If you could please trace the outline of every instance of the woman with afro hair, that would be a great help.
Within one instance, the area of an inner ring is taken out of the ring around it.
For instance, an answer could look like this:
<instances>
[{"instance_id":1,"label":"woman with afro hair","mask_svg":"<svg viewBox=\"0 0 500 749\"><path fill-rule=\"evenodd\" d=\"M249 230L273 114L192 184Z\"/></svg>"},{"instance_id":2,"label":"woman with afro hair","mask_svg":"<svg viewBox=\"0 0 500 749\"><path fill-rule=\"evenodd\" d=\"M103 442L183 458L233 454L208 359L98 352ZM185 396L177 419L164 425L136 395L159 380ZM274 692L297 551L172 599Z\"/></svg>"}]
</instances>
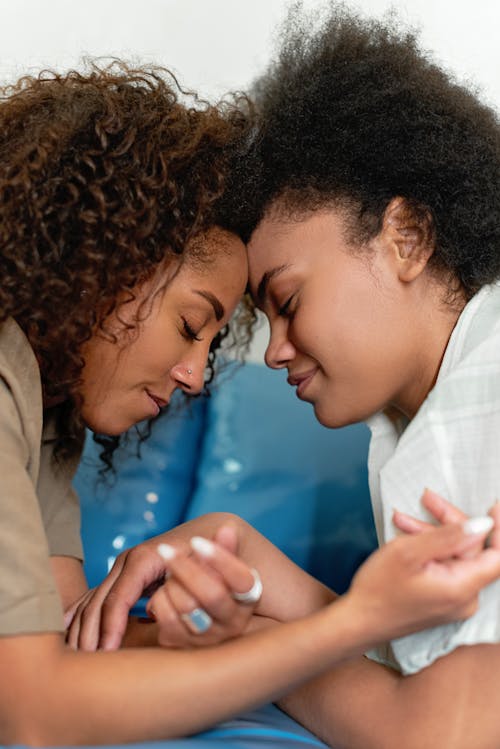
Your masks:
<instances>
[{"instance_id":1,"label":"woman with afro hair","mask_svg":"<svg viewBox=\"0 0 500 749\"><path fill-rule=\"evenodd\" d=\"M364 20L342 7L333 8L318 32L300 12L291 12L280 56L254 87L258 119L250 148L234 173L229 199L233 201L232 228L248 242L249 284L255 302L267 315L272 331L265 358L269 367L288 370L288 381L302 400L312 403L317 420L331 429L366 419L373 433L369 459L370 486L381 549L376 555L397 548L402 552L387 583L397 598L407 587L400 575L411 565L421 574L420 557L406 547L407 537L393 540L397 527L417 539L436 532L427 526L433 515L450 529L459 527L468 515L485 516L500 494L500 199L500 128L495 114L432 62L419 48L414 34L399 29L393 18L387 24ZM500 583L487 587L473 616L397 639L368 658L350 658L329 670L325 659L322 675L281 699L281 706L332 746L359 749L402 747L491 747L500 745L496 703L500 669ZM256 612L281 620L307 613L314 584L254 540L251 530L240 525L240 555L262 572L265 594ZM137 595L153 550L131 553L112 579L114 600L107 600L104 621L120 629L126 603ZM166 603L168 587L180 582L192 594L196 579L183 574L179 556L171 564L172 577L155 596L154 613L168 643L173 611ZM373 626L373 611L393 616L373 589L368 593L366 618L350 617L350 628ZM481 542L465 551L463 563L478 562L496 548L483 549L485 524L480 517L472 522ZM309 662L322 651L323 639L308 617L301 622L309 628ZM285 635L279 641L281 673L288 672L297 657ZM453 574L451 567L423 564L426 575ZM338 613L365 574L363 570L355 577L352 591L337 601ZM217 558L213 545L201 548L208 560ZM497 526L489 542L495 548L500 540Z\"/></svg>"},{"instance_id":2,"label":"woman with afro hair","mask_svg":"<svg viewBox=\"0 0 500 749\"><path fill-rule=\"evenodd\" d=\"M496 113L439 67L418 47L418 39L391 17L387 22L366 20L340 6L333 7L319 30L297 11L291 13L280 56L254 87L261 122L246 182L254 200L240 227L248 239L250 289L272 328L265 360L270 367L288 369L288 380L301 399L312 404L317 419L331 429L366 419L372 433L368 461L370 492L380 545L402 532L419 533L435 518L442 523L458 523L467 515L484 515L500 496L500 125ZM366 658L331 671L283 700L282 707L333 746L363 749L401 747L500 747L500 727L495 696L500 684L500 585L497 581L482 592L479 610L470 618L396 640Z\"/></svg>"},{"instance_id":3,"label":"woman with afro hair","mask_svg":"<svg viewBox=\"0 0 500 749\"><path fill-rule=\"evenodd\" d=\"M223 199L230 164L248 139L248 119L238 107L187 102L167 70L133 70L117 62L104 69L93 67L86 73L45 73L3 90L0 105L0 547L0 738L2 745L76 745L164 738L190 733L276 695L342 659L399 634L472 612L480 588L500 573L500 552L491 550L479 558L436 566L436 576L426 572L427 561L457 555L478 539L460 527L438 529L387 547L367 564L343 603L331 605L332 593L289 564L255 533L248 562L261 555L305 592L290 602L290 618L309 617L213 648L194 649L245 629L263 590L257 574L235 555L236 530L223 515L206 516L166 536L175 546L164 544L142 577L158 585L167 568L192 587L190 598L173 578L168 589L180 615L172 621L183 637L184 650L133 647L115 652L76 652L74 625L64 641L65 625L74 614L76 600L88 601L81 563L77 502L69 483L80 454L84 425L100 436L108 466L119 435L140 421L155 418L177 388L192 396L200 391L225 327L247 284L247 258L242 240L230 228ZM160 628L154 624L126 632L127 645L164 643ZM199 556L184 554L193 533L217 539L217 548L205 539L193 544ZM153 594L150 614L165 615L165 598ZM265 592L261 604L271 619L284 600L269 601ZM207 542L219 575L207 572ZM414 557L411 565L400 561L402 549ZM73 620L86 625L85 606ZM390 584L396 577L401 581L397 595ZM264 584L273 577L262 567Z\"/></svg>"}]
</instances>

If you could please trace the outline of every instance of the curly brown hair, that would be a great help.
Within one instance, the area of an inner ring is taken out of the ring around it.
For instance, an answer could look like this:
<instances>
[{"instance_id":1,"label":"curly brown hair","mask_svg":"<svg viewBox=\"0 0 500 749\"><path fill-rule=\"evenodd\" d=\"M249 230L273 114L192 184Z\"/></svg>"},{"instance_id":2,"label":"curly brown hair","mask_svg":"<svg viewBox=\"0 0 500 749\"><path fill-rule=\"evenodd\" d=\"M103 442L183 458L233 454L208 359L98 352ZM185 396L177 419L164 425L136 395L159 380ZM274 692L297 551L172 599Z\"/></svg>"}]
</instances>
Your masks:
<instances>
[{"instance_id":1,"label":"curly brown hair","mask_svg":"<svg viewBox=\"0 0 500 749\"><path fill-rule=\"evenodd\" d=\"M104 66L88 61L85 72L71 71L63 75L48 70L0 90L0 323L12 316L27 334L40 365L44 395L54 398L75 390L83 365L80 348L116 307L118 298L130 298L132 289L174 255L182 254L191 238L224 221L219 206L231 160L247 132L245 102L235 97L213 106L182 90L171 72L160 67L134 68L114 59ZM64 408L65 447L81 430L76 407ZM202 243L191 243L195 249L204 261Z\"/></svg>"}]
</instances>

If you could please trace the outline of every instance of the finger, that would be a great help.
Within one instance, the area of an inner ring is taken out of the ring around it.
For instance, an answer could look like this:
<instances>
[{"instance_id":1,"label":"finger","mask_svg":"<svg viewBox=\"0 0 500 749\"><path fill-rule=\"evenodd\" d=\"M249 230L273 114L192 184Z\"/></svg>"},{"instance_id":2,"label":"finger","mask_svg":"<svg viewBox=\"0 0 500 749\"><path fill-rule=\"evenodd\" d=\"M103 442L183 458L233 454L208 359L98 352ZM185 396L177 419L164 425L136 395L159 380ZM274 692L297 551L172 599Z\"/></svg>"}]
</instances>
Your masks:
<instances>
[{"instance_id":1,"label":"finger","mask_svg":"<svg viewBox=\"0 0 500 749\"><path fill-rule=\"evenodd\" d=\"M191 636L186 629L171 601L166 586L161 586L150 599L146 607L147 614L157 623L158 631L158 643L164 647L185 647L189 645Z\"/></svg>"},{"instance_id":2,"label":"finger","mask_svg":"<svg viewBox=\"0 0 500 749\"><path fill-rule=\"evenodd\" d=\"M238 550L238 537L237 528L228 522L217 530L214 536L214 540L217 544L233 554L236 555Z\"/></svg>"},{"instance_id":3,"label":"finger","mask_svg":"<svg viewBox=\"0 0 500 749\"><path fill-rule=\"evenodd\" d=\"M492 525L491 518L488 526L486 518L475 518L461 524L452 524L439 527L417 535L402 537L391 543L398 544L404 561L410 566L420 567L432 561L443 561L462 554L484 540L491 529Z\"/></svg>"},{"instance_id":4,"label":"finger","mask_svg":"<svg viewBox=\"0 0 500 749\"><path fill-rule=\"evenodd\" d=\"M71 623L66 631L66 644L74 650L78 650L78 640L80 625L80 619L78 615L78 609L77 609Z\"/></svg>"},{"instance_id":5,"label":"finger","mask_svg":"<svg viewBox=\"0 0 500 749\"><path fill-rule=\"evenodd\" d=\"M78 616L75 616L70 626L67 630L66 635L66 644L74 650L78 650L78 642L80 626L80 620Z\"/></svg>"},{"instance_id":6,"label":"finger","mask_svg":"<svg viewBox=\"0 0 500 749\"><path fill-rule=\"evenodd\" d=\"M107 592L107 588L101 589L98 588L87 600L79 613L78 649L87 652L93 652L98 649L100 636L102 604L106 598Z\"/></svg>"},{"instance_id":7,"label":"finger","mask_svg":"<svg viewBox=\"0 0 500 749\"><path fill-rule=\"evenodd\" d=\"M467 515L462 511L435 492L429 489L425 489L421 501L423 505L442 525L452 523L460 523L467 520Z\"/></svg>"},{"instance_id":8,"label":"finger","mask_svg":"<svg viewBox=\"0 0 500 749\"><path fill-rule=\"evenodd\" d=\"M179 615L188 613L199 606L199 602L173 577L164 587L167 589L172 605Z\"/></svg>"},{"instance_id":9,"label":"finger","mask_svg":"<svg viewBox=\"0 0 500 749\"><path fill-rule=\"evenodd\" d=\"M93 589L88 590L81 596L69 607L65 610L64 615L64 622L65 630L69 628L78 609L83 601L87 600Z\"/></svg>"},{"instance_id":10,"label":"finger","mask_svg":"<svg viewBox=\"0 0 500 749\"><path fill-rule=\"evenodd\" d=\"M474 585L477 586L477 592L487 585L497 580L500 576L500 554L498 550L494 549L485 549L481 555L474 560L470 560L470 564L475 566L475 570Z\"/></svg>"},{"instance_id":11,"label":"finger","mask_svg":"<svg viewBox=\"0 0 500 749\"><path fill-rule=\"evenodd\" d=\"M81 617L84 610L93 593L93 590L89 590L77 603L71 623L67 629L66 636L66 642L71 648L75 650L79 649L79 641L81 625Z\"/></svg>"},{"instance_id":12,"label":"finger","mask_svg":"<svg viewBox=\"0 0 500 749\"><path fill-rule=\"evenodd\" d=\"M395 510L393 514L393 525L401 531L408 534L415 534L420 533L433 527L431 524L417 519L405 513Z\"/></svg>"},{"instance_id":13,"label":"finger","mask_svg":"<svg viewBox=\"0 0 500 749\"><path fill-rule=\"evenodd\" d=\"M236 593L244 593L250 590L254 583L254 578L250 569L242 560L235 556L226 549L221 547L202 537L193 537L190 542L193 549L203 560L208 560L213 567L223 578L230 589Z\"/></svg>"},{"instance_id":14,"label":"finger","mask_svg":"<svg viewBox=\"0 0 500 749\"><path fill-rule=\"evenodd\" d=\"M471 597L476 595L486 586L497 580L500 576L500 551L489 548L484 550L481 554L472 559L464 559L452 560L450 567L459 584L460 588Z\"/></svg>"},{"instance_id":15,"label":"finger","mask_svg":"<svg viewBox=\"0 0 500 749\"><path fill-rule=\"evenodd\" d=\"M237 609L235 602L232 598L231 592L219 575L214 575L212 571L206 569L204 562L200 562L196 557L189 557L182 553L178 553L169 546L167 551L162 548L162 552L171 555L168 564L171 573L200 604L200 606L214 618L220 621L231 619ZM232 557L226 550L225 555Z\"/></svg>"},{"instance_id":16,"label":"finger","mask_svg":"<svg viewBox=\"0 0 500 749\"><path fill-rule=\"evenodd\" d=\"M126 557L119 575L109 591L102 605L99 647L104 650L116 650L120 645L124 634L126 630L129 612L142 595L143 590L165 574L165 563L156 552L156 544L146 547L137 547L129 552Z\"/></svg>"}]
</instances>

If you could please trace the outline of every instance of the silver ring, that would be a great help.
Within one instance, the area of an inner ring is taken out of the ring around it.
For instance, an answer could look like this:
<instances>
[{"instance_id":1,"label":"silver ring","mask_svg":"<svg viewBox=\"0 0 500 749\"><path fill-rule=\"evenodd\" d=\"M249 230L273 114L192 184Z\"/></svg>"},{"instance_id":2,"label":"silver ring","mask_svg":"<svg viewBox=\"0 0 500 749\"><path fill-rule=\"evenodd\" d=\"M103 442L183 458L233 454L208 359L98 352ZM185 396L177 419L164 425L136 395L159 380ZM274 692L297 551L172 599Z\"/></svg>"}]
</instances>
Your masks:
<instances>
[{"instance_id":1,"label":"silver ring","mask_svg":"<svg viewBox=\"0 0 500 749\"><path fill-rule=\"evenodd\" d=\"M242 603L255 603L259 601L262 595L263 589L263 585L259 574L256 569L250 569L254 580L252 587L244 593L232 592L233 599Z\"/></svg>"},{"instance_id":2,"label":"silver ring","mask_svg":"<svg viewBox=\"0 0 500 749\"><path fill-rule=\"evenodd\" d=\"M209 630L213 622L213 621L209 614L203 608L195 608L190 612L181 614L181 618L192 633L197 635L202 634Z\"/></svg>"}]
</instances>

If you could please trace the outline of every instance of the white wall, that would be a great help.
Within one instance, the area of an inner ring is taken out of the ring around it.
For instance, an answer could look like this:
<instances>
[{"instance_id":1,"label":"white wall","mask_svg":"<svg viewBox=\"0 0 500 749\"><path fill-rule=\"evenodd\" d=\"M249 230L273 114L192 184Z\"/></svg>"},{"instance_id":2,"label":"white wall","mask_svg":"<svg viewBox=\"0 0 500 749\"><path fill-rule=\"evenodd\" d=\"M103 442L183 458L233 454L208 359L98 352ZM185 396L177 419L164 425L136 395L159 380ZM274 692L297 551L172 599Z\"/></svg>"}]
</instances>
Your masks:
<instances>
[{"instance_id":1,"label":"white wall","mask_svg":"<svg viewBox=\"0 0 500 749\"><path fill-rule=\"evenodd\" d=\"M83 54L98 55L112 54L147 61L154 60L172 67L186 85L197 88L207 95L216 96L228 89L245 86L264 65L268 58L274 33L288 0L141 0L84 0L0 0L0 79L13 79L30 68L37 69L41 66L67 67L76 65ZM470 77L483 87L491 101L500 102L500 90L498 30L500 26L500 3L495 0L366 0L358 0L356 6L371 14L379 14L392 5L409 21L422 27L425 46L436 51L439 59L462 76ZM321 0L305 0L305 7L321 7Z\"/></svg>"},{"instance_id":2,"label":"white wall","mask_svg":"<svg viewBox=\"0 0 500 749\"><path fill-rule=\"evenodd\" d=\"M104 56L114 55L134 60L165 64L177 74L184 86L194 88L207 97L216 98L229 89L244 88L263 67L270 55L275 35L288 0L141 0L86 0L80 3L68 0L0 0L0 80L9 81L43 67L67 68L77 66L83 55ZM452 70L461 78L472 81L482 89L484 97L493 105L500 107L500 47L497 39L500 26L500 3L495 0L358 0L355 5L368 14L379 15L390 7L395 7L403 18L421 28L424 46L435 52L437 60ZM257 359L261 357L265 332L256 344L254 354ZM305 6L313 9L322 6L321 0L304 0Z\"/></svg>"}]
</instances>

